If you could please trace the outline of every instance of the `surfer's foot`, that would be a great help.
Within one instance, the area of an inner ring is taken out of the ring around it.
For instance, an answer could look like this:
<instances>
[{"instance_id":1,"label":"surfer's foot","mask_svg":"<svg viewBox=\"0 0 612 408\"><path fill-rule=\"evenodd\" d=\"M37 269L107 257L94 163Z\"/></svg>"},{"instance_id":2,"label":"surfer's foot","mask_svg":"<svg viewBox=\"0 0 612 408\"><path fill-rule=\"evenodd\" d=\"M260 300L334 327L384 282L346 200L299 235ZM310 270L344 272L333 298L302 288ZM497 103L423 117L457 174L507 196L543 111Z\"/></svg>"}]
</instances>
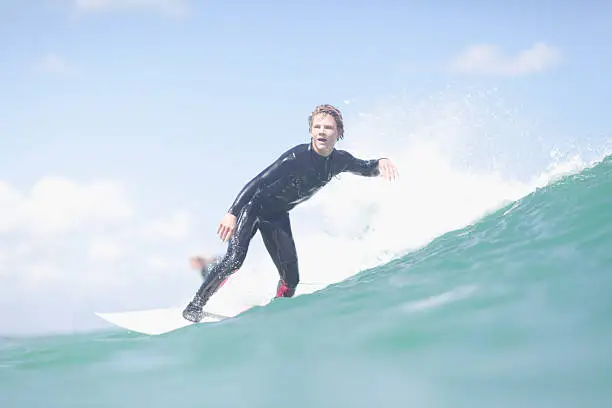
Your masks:
<instances>
[{"instance_id":1,"label":"surfer's foot","mask_svg":"<svg viewBox=\"0 0 612 408\"><path fill-rule=\"evenodd\" d=\"M291 297L295 294L295 289L290 288L281 278L277 286L277 292L275 298L286 297Z\"/></svg>"},{"instance_id":2,"label":"surfer's foot","mask_svg":"<svg viewBox=\"0 0 612 408\"><path fill-rule=\"evenodd\" d=\"M197 323L203 318L203 303L199 299L195 299L190 302L183 312L183 317L187 320Z\"/></svg>"}]
</instances>

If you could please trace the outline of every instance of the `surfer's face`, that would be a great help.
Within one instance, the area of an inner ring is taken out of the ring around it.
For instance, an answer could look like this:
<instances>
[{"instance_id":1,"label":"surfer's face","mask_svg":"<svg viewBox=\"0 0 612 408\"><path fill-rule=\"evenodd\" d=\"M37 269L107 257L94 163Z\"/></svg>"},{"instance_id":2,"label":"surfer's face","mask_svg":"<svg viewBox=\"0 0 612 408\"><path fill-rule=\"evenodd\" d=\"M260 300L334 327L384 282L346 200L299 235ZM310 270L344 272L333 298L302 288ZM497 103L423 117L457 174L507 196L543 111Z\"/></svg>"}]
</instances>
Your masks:
<instances>
[{"instance_id":1,"label":"surfer's face","mask_svg":"<svg viewBox=\"0 0 612 408\"><path fill-rule=\"evenodd\" d=\"M322 113L314 116L312 120L311 135L313 147L317 153L323 156L328 156L333 151L338 135L338 131L336 121L332 115Z\"/></svg>"}]
</instances>

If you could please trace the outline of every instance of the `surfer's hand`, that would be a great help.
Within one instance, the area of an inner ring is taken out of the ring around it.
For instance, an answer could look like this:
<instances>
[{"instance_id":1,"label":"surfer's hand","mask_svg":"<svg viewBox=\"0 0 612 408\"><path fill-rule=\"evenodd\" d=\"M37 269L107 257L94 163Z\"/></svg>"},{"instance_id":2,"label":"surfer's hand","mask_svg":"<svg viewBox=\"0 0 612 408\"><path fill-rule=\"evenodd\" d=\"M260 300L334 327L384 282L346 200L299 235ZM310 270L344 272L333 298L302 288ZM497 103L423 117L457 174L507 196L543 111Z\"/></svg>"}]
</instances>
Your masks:
<instances>
[{"instance_id":1,"label":"surfer's hand","mask_svg":"<svg viewBox=\"0 0 612 408\"><path fill-rule=\"evenodd\" d=\"M218 228L217 232L222 241L228 241L235 229L236 225L236 216L228 212L221 221Z\"/></svg>"},{"instance_id":2,"label":"surfer's hand","mask_svg":"<svg viewBox=\"0 0 612 408\"><path fill-rule=\"evenodd\" d=\"M380 175L389 181L395 181L399 176L397 168L393 162L389 159L385 158L379 160L379 167Z\"/></svg>"}]
</instances>

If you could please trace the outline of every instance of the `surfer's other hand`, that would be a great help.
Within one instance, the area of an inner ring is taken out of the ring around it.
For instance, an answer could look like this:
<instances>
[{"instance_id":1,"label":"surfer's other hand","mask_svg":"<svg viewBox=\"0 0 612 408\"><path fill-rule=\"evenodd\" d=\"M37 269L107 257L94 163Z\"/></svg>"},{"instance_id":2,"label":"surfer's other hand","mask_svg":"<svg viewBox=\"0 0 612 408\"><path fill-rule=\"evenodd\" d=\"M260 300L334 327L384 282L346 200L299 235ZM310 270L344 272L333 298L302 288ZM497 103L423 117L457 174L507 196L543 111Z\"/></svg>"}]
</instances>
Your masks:
<instances>
[{"instance_id":1,"label":"surfer's other hand","mask_svg":"<svg viewBox=\"0 0 612 408\"><path fill-rule=\"evenodd\" d=\"M227 213L221 221L219 225L217 233L221 239L224 242L229 240L236 227L236 218L232 213Z\"/></svg>"},{"instance_id":2,"label":"surfer's other hand","mask_svg":"<svg viewBox=\"0 0 612 408\"><path fill-rule=\"evenodd\" d=\"M399 176L397 168L393 162L389 159L385 158L379 160L379 167L380 175L389 181L395 181Z\"/></svg>"}]
</instances>

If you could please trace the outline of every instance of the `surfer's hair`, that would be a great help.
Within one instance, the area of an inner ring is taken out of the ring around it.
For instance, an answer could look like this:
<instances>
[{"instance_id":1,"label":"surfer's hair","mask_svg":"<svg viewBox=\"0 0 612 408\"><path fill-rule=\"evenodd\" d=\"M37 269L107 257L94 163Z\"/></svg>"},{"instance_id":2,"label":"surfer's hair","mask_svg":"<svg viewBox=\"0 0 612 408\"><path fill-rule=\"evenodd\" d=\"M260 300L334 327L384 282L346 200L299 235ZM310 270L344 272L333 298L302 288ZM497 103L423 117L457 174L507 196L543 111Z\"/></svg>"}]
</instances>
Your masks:
<instances>
[{"instance_id":1,"label":"surfer's hair","mask_svg":"<svg viewBox=\"0 0 612 408\"><path fill-rule=\"evenodd\" d=\"M323 104L317 106L312 113L308 118L309 128L309 133L312 129L312 124L314 116L318 114L328 114L332 116L335 120L337 126L338 132L338 140L342 140L344 136L344 132L343 119L340 110L333 106L328 104Z\"/></svg>"}]
</instances>

